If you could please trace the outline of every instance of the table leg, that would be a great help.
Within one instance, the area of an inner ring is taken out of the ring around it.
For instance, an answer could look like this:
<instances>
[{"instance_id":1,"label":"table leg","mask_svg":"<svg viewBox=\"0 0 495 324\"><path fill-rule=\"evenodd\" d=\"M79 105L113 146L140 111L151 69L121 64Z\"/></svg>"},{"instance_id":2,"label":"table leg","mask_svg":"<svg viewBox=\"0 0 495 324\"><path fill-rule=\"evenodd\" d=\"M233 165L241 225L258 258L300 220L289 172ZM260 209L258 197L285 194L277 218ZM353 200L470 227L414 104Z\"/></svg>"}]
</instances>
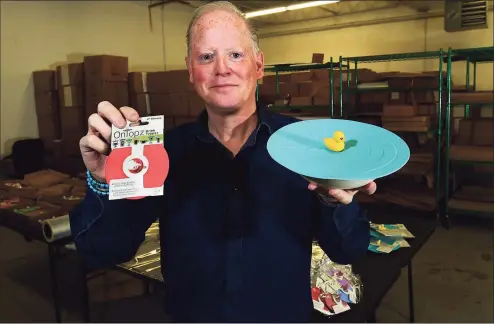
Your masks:
<instances>
[{"instance_id":1,"label":"table leg","mask_svg":"<svg viewBox=\"0 0 495 324\"><path fill-rule=\"evenodd\" d=\"M409 303L409 320L412 324L413 323L415 322L414 309L414 302L413 283L412 264L412 260L410 260L408 264L408 283Z\"/></svg>"},{"instance_id":2,"label":"table leg","mask_svg":"<svg viewBox=\"0 0 495 324\"><path fill-rule=\"evenodd\" d=\"M368 318L366 322L369 323L376 323L376 312L374 311Z\"/></svg>"},{"instance_id":3,"label":"table leg","mask_svg":"<svg viewBox=\"0 0 495 324\"><path fill-rule=\"evenodd\" d=\"M58 279L57 275L56 262L56 253L57 251L55 247L50 244L48 244L49 263L51 282L52 295L54 307L56 322L61 324L61 311L59 301Z\"/></svg>"},{"instance_id":4,"label":"table leg","mask_svg":"<svg viewBox=\"0 0 495 324\"><path fill-rule=\"evenodd\" d=\"M89 298L89 294L87 273L85 268L83 264L80 264L80 268L82 287L82 293L83 311L82 309L83 315L82 313L84 323L89 323L90 321L90 315Z\"/></svg>"}]
</instances>

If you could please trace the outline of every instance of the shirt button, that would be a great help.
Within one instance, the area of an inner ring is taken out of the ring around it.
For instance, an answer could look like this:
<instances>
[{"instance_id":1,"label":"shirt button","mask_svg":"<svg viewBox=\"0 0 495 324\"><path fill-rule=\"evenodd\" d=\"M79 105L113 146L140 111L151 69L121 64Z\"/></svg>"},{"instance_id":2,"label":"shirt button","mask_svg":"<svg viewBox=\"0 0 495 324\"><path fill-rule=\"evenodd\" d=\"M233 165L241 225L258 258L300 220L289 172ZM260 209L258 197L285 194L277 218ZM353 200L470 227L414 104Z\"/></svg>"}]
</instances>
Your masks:
<instances>
[{"instance_id":1,"label":"shirt button","mask_svg":"<svg viewBox=\"0 0 495 324\"><path fill-rule=\"evenodd\" d=\"M238 188L234 188L234 192L237 192L238 190Z\"/></svg>"}]
</instances>

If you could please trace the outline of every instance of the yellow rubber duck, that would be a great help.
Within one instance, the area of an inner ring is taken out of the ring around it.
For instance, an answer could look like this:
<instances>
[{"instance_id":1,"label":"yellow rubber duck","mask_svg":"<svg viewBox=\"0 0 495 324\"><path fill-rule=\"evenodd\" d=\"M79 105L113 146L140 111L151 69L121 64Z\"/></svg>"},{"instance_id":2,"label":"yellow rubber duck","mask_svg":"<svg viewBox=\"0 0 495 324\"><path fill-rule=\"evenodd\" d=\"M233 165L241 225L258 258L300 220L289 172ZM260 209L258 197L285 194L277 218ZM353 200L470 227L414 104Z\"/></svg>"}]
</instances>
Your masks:
<instances>
[{"instance_id":1,"label":"yellow rubber duck","mask_svg":"<svg viewBox=\"0 0 495 324\"><path fill-rule=\"evenodd\" d=\"M343 151L345 147L345 136L343 132L341 131L335 131L333 135L333 138L326 138L324 139L324 143L327 148L332 151L339 152Z\"/></svg>"}]
</instances>

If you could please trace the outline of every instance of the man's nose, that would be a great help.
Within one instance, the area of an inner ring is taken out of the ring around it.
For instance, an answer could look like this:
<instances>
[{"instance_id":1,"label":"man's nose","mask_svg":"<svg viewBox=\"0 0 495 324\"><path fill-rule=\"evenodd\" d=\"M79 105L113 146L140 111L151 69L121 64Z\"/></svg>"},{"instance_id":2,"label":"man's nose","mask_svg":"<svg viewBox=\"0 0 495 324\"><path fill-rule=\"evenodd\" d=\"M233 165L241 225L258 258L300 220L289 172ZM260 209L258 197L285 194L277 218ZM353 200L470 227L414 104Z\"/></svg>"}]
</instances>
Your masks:
<instances>
[{"instance_id":1,"label":"man's nose","mask_svg":"<svg viewBox=\"0 0 495 324\"><path fill-rule=\"evenodd\" d=\"M217 75L225 75L230 73L230 69L229 65L228 58L224 57L217 57L216 62L216 71Z\"/></svg>"}]
</instances>

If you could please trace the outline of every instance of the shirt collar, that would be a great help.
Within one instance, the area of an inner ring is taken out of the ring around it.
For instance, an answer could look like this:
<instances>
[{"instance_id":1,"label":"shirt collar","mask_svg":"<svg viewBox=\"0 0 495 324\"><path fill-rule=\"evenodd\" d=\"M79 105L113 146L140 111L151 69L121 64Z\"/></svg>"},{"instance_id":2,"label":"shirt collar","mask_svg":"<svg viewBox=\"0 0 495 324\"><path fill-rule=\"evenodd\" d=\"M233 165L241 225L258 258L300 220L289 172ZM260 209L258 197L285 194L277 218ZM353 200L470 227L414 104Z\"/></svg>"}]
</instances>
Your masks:
<instances>
[{"instance_id":1,"label":"shirt collar","mask_svg":"<svg viewBox=\"0 0 495 324\"><path fill-rule=\"evenodd\" d=\"M197 138L204 142L211 143L217 141L214 137L210 132L208 126L208 115L206 110L204 110L200 115L196 121L197 129ZM258 125L255 130L256 136L262 126L267 128L270 135L273 133L273 128L270 124L271 117L266 107L258 103L257 102L256 108L256 112L258 119Z\"/></svg>"}]
</instances>

